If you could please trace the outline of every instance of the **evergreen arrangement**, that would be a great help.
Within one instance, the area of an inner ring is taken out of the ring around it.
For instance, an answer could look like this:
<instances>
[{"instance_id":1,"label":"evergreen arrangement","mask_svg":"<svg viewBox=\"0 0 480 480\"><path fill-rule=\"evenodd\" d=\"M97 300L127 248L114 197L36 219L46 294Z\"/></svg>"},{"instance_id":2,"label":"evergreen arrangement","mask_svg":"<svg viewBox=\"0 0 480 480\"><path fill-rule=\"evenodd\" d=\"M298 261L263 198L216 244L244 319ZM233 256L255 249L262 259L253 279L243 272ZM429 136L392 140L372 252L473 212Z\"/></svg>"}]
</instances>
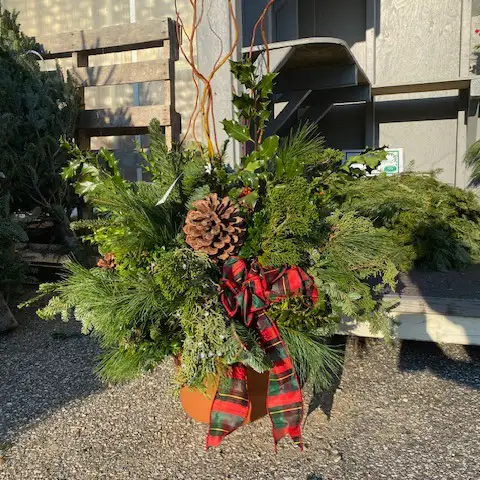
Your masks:
<instances>
[{"instance_id":1,"label":"evergreen arrangement","mask_svg":"<svg viewBox=\"0 0 480 480\"><path fill-rule=\"evenodd\" d=\"M3 9L0 4L0 148L0 170L5 176L2 188L10 194L12 211L30 212L35 209L43 215L55 220L64 237L69 236L68 218L77 201L72 191L59 175L68 162L67 154L59 145L60 137L73 138L79 107L78 97L73 83L70 78L64 79L59 67L54 72L41 71L39 57L44 48L33 39L23 34L17 21L17 14Z\"/></svg>"},{"instance_id":2,"label":"evergreen arrangement","mask_svg":"<svg viewBox=\"0 0 480 480\"><path fill-rule=\"evenodd\" d=\"M325 389L342 362L338 352L328 341L344 316L369 323L371 329L389 335L391 304L383 300L385 291L395 291L397 275L418 263L441 269L462 266L480 257L480 205L473 194L441 183L434 176L409 173L393 177L369 175L387 155L383 149L367 151L345 162L341 152L327 148L313 125L302 125L284 140L276 136L264 137L275 73L258 78L250 61L232 62L232 72L250 94L233 95L238 119L222 123L230 139L242 143L246 154L235 168L228 165L225 157L208 156L207 149L177 147L168 151L158 120L150 124L150 151L143 152L144 168L152 181L127 182L120 174L116 157L105 149L97 153L83 152L67 141L62 148L71 159L61 174L96 212L96 219L77 222L73 228L90 231L83 239L96 247L102 257L92 269L73 262L68 264L62 282L41 285L39 296L50 295L49 303L38 314L47 320L60 314L65 321L74 315L82 323L84 332L96 336L105 350L96 369L103 380L124 381L153 368L168 355L178 358L178 385L201 389L220 380L225 396L244 397L245 367L270 374L269 397L289 392L292 410L300 409L299 385L311 384L316 390ZM223 437L211 431L230 431L239 426L214 404L208 445L217 445ZM288 433L299 442L300 416L274 421L274 435L283 436L282 422L290 422ZM237 403L238 419L246 415ZM274 383L288 377L288 383ZM275 355L269 350L276 344Z\"/></svg>"},{"instance_id":3,"label":"evergreen arrangement","mask_svg":"<svg viewBox=\"0 0 480 480\"><path fill-rule=\"evenodd\" d=\"M96 212L97 219L77 222L73 228L91 231L83 239L96 246L103 257L91 270L74 262L68 264L63 282L41 286L41 294L54 294L47 307L38 312L47 319L60 313L66 321L74 308L76 318L82 321L85 332L96 334L105 350L97 369L101 378L111 381L123 381L151 368L167 356L181 356L180 384L200 388L230 365L240 361L260 372L268 370L269 362L251 330L227 315L218 297L222 263L234 255L270 268L298 266L314 279L319 298L313 303L295 295L270 304L268 313L277 324L303 382L312 381L315 388L324 388L341 360L325 339L334 334L343 316L370 323L371 329L388 335L390 323L388 312L391 305L382 299L382 292L395 290L398 271L406 271L415 264L441 269L456 268L477 260L480 254L480 206L473 193L440 183L433 175L414 174L367 176L385 157L384 150L368 151L344 163L342 152L326 148L314 125L304 125L282 140L275 136L262 139L275 74L268 74L259 80L251 63L234 62L231 69L244 86L255 93L233 96L239 120L223 122L227 134L251 151L236 168L229 167L223 158L212 158L196 148L167 150L159 122L150 124L150 150L142 153L151 182L128 182L122 178L114 154L103 149L96 154L80 151L73 143L65 142L62 147L71 160L61 174Z\"/></svg>"}]
</instances>

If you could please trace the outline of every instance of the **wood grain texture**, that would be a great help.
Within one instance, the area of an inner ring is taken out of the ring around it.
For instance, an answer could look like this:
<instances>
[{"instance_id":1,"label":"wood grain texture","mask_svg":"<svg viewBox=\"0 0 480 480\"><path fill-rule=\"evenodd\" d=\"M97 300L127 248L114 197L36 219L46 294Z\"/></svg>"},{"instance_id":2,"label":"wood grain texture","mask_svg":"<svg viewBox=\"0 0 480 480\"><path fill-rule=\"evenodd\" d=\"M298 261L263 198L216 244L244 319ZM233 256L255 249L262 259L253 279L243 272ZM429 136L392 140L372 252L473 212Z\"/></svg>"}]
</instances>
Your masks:
<instances>
[{"instance_id":1,"label":"wood grain texture","mask_svg":"<svg viewBox=\"0 0 480 480\"><path fill-rule=\"evenodd\" d=\"M128 107L120 109L106 109L88 110L81 112L79 124L79 129L88 131L121 129L130 128L138 128L147 127L153 118L158 118L162 126L167 126L171 125L171 120L174 114L171 110L171 106L142 106ZM110 132L110 136L116 133Z\"/></svg>"},{"instance_id":2,"label":"wood grain texture","mask_svg":"<svg viewBox=\"0 0 480 480\"><path fill-rule=\"evenodd\" d=\"M37 39L51 55L65 54L77 51L82 51L101 52L105 50L116 51L132 49L132 47L139 48L144 48L158 44L169 38L169 29L168 20L163 19L159 20L153 20L137 24L119 25L97 29L76 31L52 35L39 35Z\"/></svg>"},{"instance_id":3,"label":"wood grain texture","mask_svg":"<svg viewBox=\"0 0 480 480\"><path fill-rule=\"evenodd\" d=\"M480 318L480 300L472 299L464 299L437 297L405 296L400 298L400 304L392 311L397 314L412 313L451 315L455 316L474 317ZM397 298L392 296L388 298Z\"/></svg>"},{"instance_id":4,"label":"wood grain texture","mask_svg":"<svg viewBox=\"0 0 480 480\"><path fill-rule=\"evenodd\" d=\"M74 78L81 86L86 87L146 82L160 80L166 80L170 78L169 60L153 60L141 62L107 66L78 68L74 67L71 71Z\"/></svg>"},{"instance_id":5,"label":"wood grain texture","mask_svg":"<svg viewBox=\"0 0 480 480\"><path fill-rule=\"evenodd\" d=\"M468 317L436 314L413 313L409 314L395 314L396 325L392 329L392 333L396 339L423 341L447 344L470 345L480 345L480 319L475 317ZM346 320L340 325L340 333L348 334L361 337L383 338L381 334L371 332L368 324L364 323L358 324L352 321Z\"/></svg>"}]
</instances>

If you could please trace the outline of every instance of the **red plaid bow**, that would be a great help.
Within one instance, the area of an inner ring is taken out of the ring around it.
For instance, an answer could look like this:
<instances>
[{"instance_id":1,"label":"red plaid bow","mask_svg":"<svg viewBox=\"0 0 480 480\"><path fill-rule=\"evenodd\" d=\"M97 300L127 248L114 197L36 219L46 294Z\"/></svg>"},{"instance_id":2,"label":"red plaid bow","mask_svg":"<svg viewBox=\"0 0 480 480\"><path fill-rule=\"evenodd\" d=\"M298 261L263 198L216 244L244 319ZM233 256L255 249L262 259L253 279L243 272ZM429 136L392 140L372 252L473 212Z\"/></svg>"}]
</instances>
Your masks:
<instances>
[{"instance_id":1,"label":"red plaid bow","mask_svg":"<svg viewBox=\"0 0 480 480\"><path fill-rule=\"evenodd\" d=\"M267 401L267 409L273 424L273 433L275 444L288 434L302 450L301 422L303 415L303 401L299 383L291 358L276 326L265 313L271 303L280 301L290 296L302 296L310 298L313 303L317 300L318 294L313 281L303 270L297 267L285 267L281 269L263 269L257 262L253 262L249 271L245 261L237 257L232 257L225 262L223 269L221 300L230 317L241 318L247 327L255 327L260 337L261 344L273 366L269 373L269 381ZM247 387L246 367L241 364L234 364L227 375L227 381L221 383L214 400L212 408L209 432L207 439L207 448L218 446L225 437L243 424L248 415L250 404Z\"/></svg>"}]
</instances>

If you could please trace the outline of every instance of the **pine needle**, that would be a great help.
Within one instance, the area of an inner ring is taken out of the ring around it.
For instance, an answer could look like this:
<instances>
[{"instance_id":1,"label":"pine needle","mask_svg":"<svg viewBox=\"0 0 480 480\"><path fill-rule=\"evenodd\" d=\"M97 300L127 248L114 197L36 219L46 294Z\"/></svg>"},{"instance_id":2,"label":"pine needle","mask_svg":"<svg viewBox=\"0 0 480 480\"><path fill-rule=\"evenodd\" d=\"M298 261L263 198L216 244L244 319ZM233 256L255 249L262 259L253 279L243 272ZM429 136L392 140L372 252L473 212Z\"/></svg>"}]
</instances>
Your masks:
<instances>
[{"instance_id":1,"label":"pine needle","mask_svg":"<svg viewBox=\"0 0 480 480\"><path fill-rule=\"evenodd\" d=\"M315 332L303 332L285 327L280 327L280 333L294 362L295 367L301 384L312 386L315 392L317 392L328 389L331 385L333 380L338 374L343 364L342 355L339 350L325 343L325 339L315 334Z\"/></svg>"}]
</instances>

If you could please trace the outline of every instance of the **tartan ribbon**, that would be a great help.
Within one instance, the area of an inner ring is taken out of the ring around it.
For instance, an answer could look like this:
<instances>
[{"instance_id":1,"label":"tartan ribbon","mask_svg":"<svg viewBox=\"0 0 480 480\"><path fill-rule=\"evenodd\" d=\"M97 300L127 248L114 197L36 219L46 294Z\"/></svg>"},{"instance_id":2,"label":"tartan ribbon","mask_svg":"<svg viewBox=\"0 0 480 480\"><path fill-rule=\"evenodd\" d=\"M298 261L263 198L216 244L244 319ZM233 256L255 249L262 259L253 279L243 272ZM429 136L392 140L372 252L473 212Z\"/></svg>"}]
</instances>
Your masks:
<instances>
[{"instance_id":1,"label":"tartan ribbon","mask_svg":"<svg viewBox=\"0 0 480 480\"><path fill-rule=\"evenodd\" d=\"M265 313L271 303L281 301L287 297L296 296L308 297L312 302L316 302L318 293L312 279L301 269L295 266L278 269L264 269L255 260L251 265L249 270L245 261L237 257L232 257L224 263L220 298L229 316L242 319L247 327L255 328L260 338L261 345L273 365L269 373L267 401L266 407L272 422L275 447L280 439L288 435L303 450L301 427L303 415L303 400L299 382L293 363L276 325ZM209 432L207 438L207 447L217 447L226 436L241 426L247 418L250 407L248 391L246 367L239 363L232 366L227 373L227 378L221 382L212 405Z\"/></svg>"}]
</instances>

